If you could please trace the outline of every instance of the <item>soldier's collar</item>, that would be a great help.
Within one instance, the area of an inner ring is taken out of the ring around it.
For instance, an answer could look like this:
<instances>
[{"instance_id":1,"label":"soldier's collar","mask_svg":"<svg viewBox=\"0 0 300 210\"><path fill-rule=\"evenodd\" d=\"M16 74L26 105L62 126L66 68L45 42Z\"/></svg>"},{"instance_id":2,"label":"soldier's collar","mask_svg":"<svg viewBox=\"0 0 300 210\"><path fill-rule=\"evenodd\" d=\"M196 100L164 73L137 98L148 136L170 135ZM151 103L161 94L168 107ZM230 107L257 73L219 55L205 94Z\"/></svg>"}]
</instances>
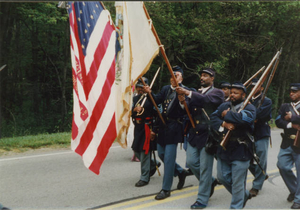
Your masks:
<instances>
[{"instance_id":1,"label":"soldier's collar","mask_svg":"<svg viewBox=\"0 0 300 210\"><path fill-rule=\"evenodd\" d=\"M173 85L170 85L170 87L173 91L177 89L171 86Z\"/></svg>"},{"instance_id":2,"label":"soldier's collar","mask_svg":"<svg viewBox=\"0 0 300 210\"><path fill-rule=\"evenodd\" d=\"M207 87L203 88L205 87L203 87L198 90L203 92L201 93L203 94L211 88L213 86L209 86Z\"/></svg>"}]
</instances>

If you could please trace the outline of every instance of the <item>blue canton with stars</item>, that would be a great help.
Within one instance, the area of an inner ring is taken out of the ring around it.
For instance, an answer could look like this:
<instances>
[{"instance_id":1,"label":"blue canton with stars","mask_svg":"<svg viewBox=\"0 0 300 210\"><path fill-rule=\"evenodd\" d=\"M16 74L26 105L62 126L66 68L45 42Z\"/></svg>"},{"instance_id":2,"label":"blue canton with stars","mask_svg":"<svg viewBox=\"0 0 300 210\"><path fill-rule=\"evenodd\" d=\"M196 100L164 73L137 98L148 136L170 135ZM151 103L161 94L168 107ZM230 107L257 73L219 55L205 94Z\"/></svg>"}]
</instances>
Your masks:
<instances>
[{"instance_id":1,"label":"blue canton with stars","mask_svg":"<svg viewBox=\"0 0 300 210\"><path fill-rule=\"evenodd\" d=\"M100 2L93 2L69 2L70 7L73 3L74 5L75 13L74 15L76 18L78 29L79 38L81 43L82 53L83 51L84 56L86 56L86 48L88 44L89 40L90 37L93 31L97 21L101 13L104 10ZM68 9L69 15L71 11L72 13L72 6Z\"/></svg>"}]
</instances>

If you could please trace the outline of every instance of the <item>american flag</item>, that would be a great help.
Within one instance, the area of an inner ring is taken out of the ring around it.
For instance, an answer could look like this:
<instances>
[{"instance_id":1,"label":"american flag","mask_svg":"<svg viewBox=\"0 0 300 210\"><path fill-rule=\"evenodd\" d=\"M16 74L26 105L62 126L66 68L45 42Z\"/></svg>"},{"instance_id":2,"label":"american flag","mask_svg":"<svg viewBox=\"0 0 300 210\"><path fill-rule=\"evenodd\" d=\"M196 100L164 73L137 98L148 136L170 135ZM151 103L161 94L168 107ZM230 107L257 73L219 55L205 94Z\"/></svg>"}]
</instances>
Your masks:
<instances>
[{"instance_id":1,"label":"american flag","mask_svg":"<svg viewBox=\"0 0 300 210\"><path fill-rule=\"evenodd\" d=\"M74 100L73 109L72 137L71 146L74 151L82 156L85 166L98 175L101 165L108 153L109 149L117 136L115 114L116 99L114 95L115 89L115 78L116 32L112 22L108 11L104 9L100 2L68 2L68 10L70 26L70 36L71 54L73 78L73 96Z\"/></svg>"}]
</instances>

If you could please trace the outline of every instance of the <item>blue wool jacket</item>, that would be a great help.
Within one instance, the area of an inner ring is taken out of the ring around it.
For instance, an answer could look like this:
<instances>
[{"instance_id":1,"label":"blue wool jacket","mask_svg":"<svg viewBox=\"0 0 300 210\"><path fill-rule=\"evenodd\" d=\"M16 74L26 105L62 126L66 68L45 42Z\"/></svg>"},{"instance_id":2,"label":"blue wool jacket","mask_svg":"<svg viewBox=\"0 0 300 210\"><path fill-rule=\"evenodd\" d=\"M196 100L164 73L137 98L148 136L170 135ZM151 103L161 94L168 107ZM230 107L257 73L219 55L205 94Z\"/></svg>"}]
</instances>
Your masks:
<instances>
[{"instance_id":1,"label":"blue wool jacket","mask_svg":"<svg viewBox=\"0 0 300 210\"><path fill-rule=\"evenodd\" d=\"M249 139L247 134L252 134L254 127L254 121L256 117L256 108L251 104L249 104L239 113L232 111L231 108L231 102L223 102L211 116L211 122L214 129L218 131L224 121L229 123L233 123L235 126L235 130L233 131L225 150L220 146L217 153L218 157L226 161L243 160L250 160L252 157L251 153L249 149L252 149L252 143ZM229 109L230 109L227 113L224 118L221 115L223 111ZM238 138L241 140L246 142L248 146L242 144L236 140ZM225 128L221 135L224 135L229 131Z\"/></svg>"},{"instance_id":2,"label":"blue wool jacket","mask_svg":"<svg viewBox=\"0 0 300 210\"><path fill-rule=\"evenodd\" d=\"M210 121L206 116L203 110L204 109L207 115L211 115L224 100L224 93L222 90L212 87L211 87L203 94L198 91L193 91L190 100L189 98L186 100L188 105L195 124L195 128L190 126L189 132L189 136L187 141L189 142L191 146L196 147L201 150L205 145L207 141L209 132L208 128Z\"/></svg>"},{"instance_id":3,"label":"blue wool jacket","mask_svg":"<svg viewBox=\"0 0 300 210\"><path fill-rule=\"evenodd\" d=\"M272 100L266 97L265 98L262 104L259 108L257 108L260 103L261 99L261 96L260 96L251 102L256 108L256 121L254 125L254 130L253 134L255 138L256 141L261 139L265 137L270 137L270 125L269 127L268 122L272 117Z\"/></svg>"}]
</instances>

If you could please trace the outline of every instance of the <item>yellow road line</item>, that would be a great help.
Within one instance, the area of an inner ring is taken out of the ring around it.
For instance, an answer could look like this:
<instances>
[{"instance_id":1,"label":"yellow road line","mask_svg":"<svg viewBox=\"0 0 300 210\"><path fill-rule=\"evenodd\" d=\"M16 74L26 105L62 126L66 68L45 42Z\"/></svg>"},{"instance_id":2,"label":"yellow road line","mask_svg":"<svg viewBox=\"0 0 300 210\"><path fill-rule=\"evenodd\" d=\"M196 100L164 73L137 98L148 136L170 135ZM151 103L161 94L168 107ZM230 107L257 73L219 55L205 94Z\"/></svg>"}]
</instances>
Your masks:
<instances>
[{"instance_id":1,"label":"yellow road line","mask_svg":"<svg viewBox=\"0 0 300 210\"><path fill-rule=\"evenodd\" d=\"M110 205L106 207L100 208L98 209L110 209L117 208L123 206L131 205L137 203L150 200L154 199L154 197L156 196L153 195L149 196L137 199L124 202L116 204ZM193 186L195 187L191 187L180 190L178 190L171 192L172 196L174 194L176 194L189 191L198 189L198 186Z\"/></svg>"},{"instance_id":2,"label":"yellow road line","mask_svg":"<svg viewBox=\"0 0 300 210\"><path fill-rule=\"evenodd\" d=\"M102 208L97 208L100 209L113 209L115 208L129 206L135 204L140 203L151 200L153 201L147 203L132 207L128 207L127 209L140 209L149 207L165 203L172 202L172 201L181 199L197 195L198 187L199 186L193 186L195 187L191 187L180 190L172 191L171 193L171 197L168 198L164 200L159 200L161 201L154 200L154 195L149 196L132 200L120 203L107 206ZM254 176L250 173L251 174L247 176L247 183L253 181ZM278 169L274 169L276 170L268 171L267 174L272 174L278 172ZM215 190L219 190L224 189L224 186L219 186L215 188ZM181 194L185 192L186 192L190 193L183 194ZM176 195L176 194L180 194L181 195ZM188 191L194 191L192 192Z\"/></svg>"}]
</instances>

